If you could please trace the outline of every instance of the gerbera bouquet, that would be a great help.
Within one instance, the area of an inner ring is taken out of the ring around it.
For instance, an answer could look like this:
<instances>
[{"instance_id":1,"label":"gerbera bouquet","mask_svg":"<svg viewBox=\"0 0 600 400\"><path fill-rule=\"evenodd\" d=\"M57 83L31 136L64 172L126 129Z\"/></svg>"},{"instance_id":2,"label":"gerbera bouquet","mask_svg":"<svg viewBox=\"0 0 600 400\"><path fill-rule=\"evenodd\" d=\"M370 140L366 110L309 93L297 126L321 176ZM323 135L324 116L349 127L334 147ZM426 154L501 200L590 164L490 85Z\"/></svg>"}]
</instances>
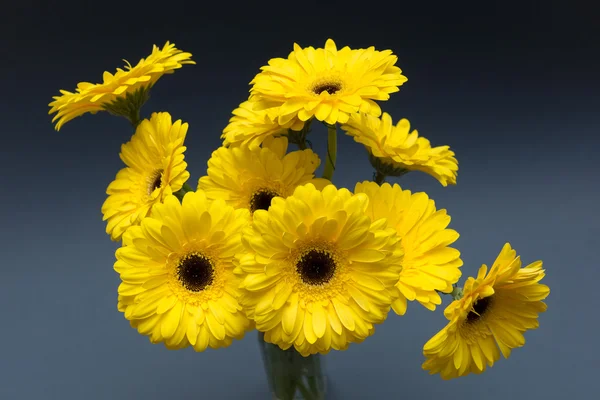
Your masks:
<instances>
[{"instance_id":1,"label":"gerbera bouquet","mask_svg":"<svg viewBox=\"0 0 600 400\"><path fill-rule=\"evenodd\" d=\"M460 235L449 228L450 216L423 192L415 193L385 181L416 170L430 174L443 185L456 185L458 162L448 146L434 147L402 118L394 124L391 115L382 112L378 101L385 101L407 81L390 50L338 48L331 38L320 48L295 46L287 58L272 58L252 80L249 97L237 107L222 134L223 144L210 157L206 174L192 187L184 156L188 125L162 111L142 120L139 113L153 86L162 76L191 63L191 55L168 43L135 66L104 73L104 83L79 83L75 92L62 91L50 104L57 130L77 116L104 111L128 118L136 132L122 147L120 155L124 165L108 188L102 211L110 239L121 242L114 266L122 281L118 289L118 308L138 332L171 349L191 347L197 352L226 346L257 328L271 390L277 399L325 398L325 382L320 355L366 340L392 311L403 316L411 300L432 311L443 302L440 295L450 295L454 300L443 312L450 323L425 343L423 369L447 379L482 372L525 342L522 332L537 328L539 313L545 311L549 288L539 282L544 276L541 260L523 268L514 250L506 243L489 270L484 264L476 278L468 277L463 287L458 286L462 263L459 251L451 247ZM373 180L357 183L353 190L334 186L338 129L363 145L374 171ZM314 175L322 160L313 150L309 138L311 123L327 126L327 150L322 178Z\"/></svg>"}]
</instances>

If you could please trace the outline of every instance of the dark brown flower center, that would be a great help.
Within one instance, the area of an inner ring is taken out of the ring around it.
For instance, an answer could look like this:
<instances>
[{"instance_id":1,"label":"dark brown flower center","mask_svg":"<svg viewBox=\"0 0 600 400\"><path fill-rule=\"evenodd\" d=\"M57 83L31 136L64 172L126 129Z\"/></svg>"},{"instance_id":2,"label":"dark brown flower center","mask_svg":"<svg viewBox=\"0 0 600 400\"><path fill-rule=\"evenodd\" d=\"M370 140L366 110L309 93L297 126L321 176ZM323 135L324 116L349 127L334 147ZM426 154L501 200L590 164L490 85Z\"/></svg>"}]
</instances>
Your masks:
<instances>
[{"instance_id":1,"label":"dark brown flower center","mask_svg":"<svg viewBox=\"0 0 600 400\"><path fill-rule=\"evenodd\" d=\"M148 182L149 180L148 189L148 194L150 194L156 189L161 187L162 178L163 170L161 169L156 171L149 177Z\"/></svg>"},{"instance_id":2,"label":"dark brown flower center","mask_svg":"<svg viewBox=\"0 0 600 400\"><path fill-rule=\"evenodd\" d=\"M323 82L315 85L312 89L315 94L319 95L323 92L325 92L325 91L331 95L335 94L336 93L341 90L342 86L341 83L337 82Z\"/></svg>"},{"instance_id":3,"label":"dark brown flower center","mask_svg":"<svg viewBox=\"0 0 600 400\"><path fill-rule=\"evenodd\" d=\"M316 249L314 249L302 255L296 265L297 271L305 283L312 285L319 285L327 283L333 278L336 268L336 263L332 256L329 252Z\"/></svg>"},{"instance_id":4,"label":"dark brown flower center","mask_svg":"<svg viewBox=\"0 0 600 400\"><path fill-rule=\"evenodd\" d=\"M488 296L477 300L473 306L473 310L469 312L466 319L467 323L473 323L480 319L489 309L489 307L492 301L492 296Z\"/></svg>"},{"instance_id":5,"label":"dark brown flower center","mask_svg":"<svg viewBox=\"0 0 600 400\"><path fill-rule=\"evenodd\" d=\"M210 259L201 254L191 253L181 259L177 268L177 275L183 287L193 292L198 292L204 289L212 283L214 270Z\"/></svg>"},{"instance_id":6,"label":"dark brown flower center","mask_svg":"<svg viewBox=\"0 0 600 400\"><path fill-rule=\"evenodd\" d=\"M271 205L271 201L273 198L278 196L278 193L268 189L260 189L254 193L251 198L250 203L250 210L253 214L257 210L268 210L269 206Z\"/></svg>"}]
</instances>

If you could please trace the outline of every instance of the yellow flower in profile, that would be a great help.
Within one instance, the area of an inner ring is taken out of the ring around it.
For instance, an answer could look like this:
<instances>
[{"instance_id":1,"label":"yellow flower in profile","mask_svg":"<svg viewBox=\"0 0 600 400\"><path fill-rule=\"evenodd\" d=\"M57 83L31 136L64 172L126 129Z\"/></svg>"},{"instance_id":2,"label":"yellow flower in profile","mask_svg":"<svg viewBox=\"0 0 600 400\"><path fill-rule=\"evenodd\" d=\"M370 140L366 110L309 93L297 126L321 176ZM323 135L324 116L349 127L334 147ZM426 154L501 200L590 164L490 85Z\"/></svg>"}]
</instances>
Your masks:
<instances>
[{"instance_id":1,"label":"yellow flower in profile","mask_svg":"<svg viewBox=\"0 0 600 400\"><path fill-rule=\"evenodd\" d=\"M123 233L131 226L137 224L150 213L151 207L155 204L163 201L165 197L181 189L190 176L184 158L185 145L183 146L187 131L189 125L179 120L173 123L169 113L152 113L150 120L145 120L140 123L130 141L122 146L120 156L127 167L122 169L118 172L114 181L109 184L106 192L109 196L102 205L103 220L107 221L106 231L114 241L120 240Z\"/></svg>"},{"instance_id":2,"label":"yellow flower in profile","mask_svg":"<svg viewBox=\"0 0 600 400\"><path fill-rule=\"evenodd\" d=\"M233 114L221 137L224 141L223 146L237 146L241 145L253 148L258 147L266 138L286 135L289 129L298 131L303 128L304 122L294 119L283 125L278 124L279 107L274 107L258 110L259 105L255 102L251 101L246 101L233 111Z\"/></svg>"},{"instance_id":3,"label":"yellow flower in profile","mask_svg":"<svg viewBox=\"0 0 600 400\"><path fill-rule=\"evenodd\" d=\"M520 258L507 242L486 276L487 266L483 265L479 270L477 278L469 277L465 284L462 298L451 303L444 312L445 317L451 322L424 345L424 354L427 359L423 364L423 368L433 374L439 373L443 379L450 379L474 373L479 374L500 359L500 352L507 359L510 355L512 349L525 345L523 332L539 327L538 315L548 307L542 301L550 292L549 287L538 282L545 276L541 260L522 268Z\"/></svg>"},{"instance_id":4,"label":"yellow flower in profile","mask_svg":"<svg viewBox=\"0 0 600 400\"><path fill-rule=\"evenodd\" d=\"M436 306L442 304L438 292L451 293L453 289L452 285L460 279L462 262L459 251L449 246L457 240L459 235L455 230L447 229L451 219L444 209L436 210L435 202L422 192L413 194L408 190L402 190L398 184L391 185L386 183L381 186L373 182L356 183L355 193L366 193L369 199L369 205L366 212L374 222L385 217L389 226L394 228L401 238L400 245L404 254L399 280L396 285L400 293L391 306L397 314L404 315L407 308L407 300L417 301L429 310L435 310Z\"/></svg>"},{"instance_id":5,"label":"yellow flower in profile","mask_svg":"<svg viewBox=\"0 0 600 400\"><path fill-rule=\"evenodd\" d=\"M236 147L222 147L214 151L208 162L207 176L201 177L198 183L198 189L205 191L207 196L212 199L222 199L235 208L246 208L253 212L259 209L266 210L270 205L273 198L277 196L286 197L292 194L297 186L307 183L312 183L320 188L330 184L329 180L314 177L314 173L320 163L319 156L310 149L294 151L287 154L288 140L284 137L279 138L267 137L261 147L240 146Z\"/></svg>"},{"instance_id":6,"label":"yellow flower in profile","mask_svg":"<svg viewBox=\"0 0 600 400\"><path fill-rule=\"evenodd\" d=\"M143 103L136 105L140 107L147 98L147 90L152 87L161 76L172 73L186 64L196 64L191 59L191 53L183 52L167 41L162 49L154 45L151 55L145 59L141 59L134 68L129 64L124 69L118 68L115 74L106 71L103 75L103 82L96 84L85 82L79 83L75 92L61 90L61 95L53 97L54 101L49 103L50 109L49 114L57 113L51 122L58 120L55 127L57 131L67 122L88 112L94 114L99 111L105 110L120 99L137 94L143 98L135 101Z\"/></svg>"},{"instance_id":7,"label":"yellow flower in profile","mask_svg":"<svg viewBox=\"0 0 600 400\"><path fill-rule=\"evenodd\" d=\"M426 173L434 177L444 186L451 184L456 184L458 165L454 152L450 150L448 146L431 147L430 141L423 137L419 137L416 130L410 131L410 122L406 119L402 119L394 126L390 115L385 113L379 118L363 113L359 113L351 116L348 122L340 128L353 137L355 141L364 145L369 150L371 165L386 176L397 176L412 170L418 170Z\"/></svg>"},{"instance_id":8,"label":"yellow flower in profile","mask_svg":"<svg viewBox=\"0 0 600 400\"><path fill-rule=\"evenodd\" d=\"M143 335L149 336L152 343L164 343L167 348L178 349L191 346L200 353L208 347L217 348L230 346L232 339L241 339L253 325L245 316L237 299L240 280L233 272L233 259L236 252L244 250L240 238L242 229L247 225L249 218L248 210L235 210L220 200L214 201L208 200L202 192L187 192L181 204L175 196L168 196L164 202L153 207L152 216L142 220L141 225L130 228L123 236L123 246L117 250L114 268L120 275L122 282L119 287L119 309L136 329Z\"/></svg>"},{"instance_id":9,"label":"yellow flower in profile","mask_svg":"<svg viewBox=\"0 0 600 400\"><path fill-rule=\"evenodd\" d=\"M386 220L373 221L364 213L369 204L366 194L352 194L346 189L336 189L332 184L319 191L311 183L297 188L292 196L285 198L275 198L269 210L258 210L254 213L252 225L243 232L243 243L247 251L236 256L237 267L234 272L243 276L240 301L250 319L254 320L259 331L265 332L265 341L277 345L284 350L293 346L303 356L316 353L328 353L331 349L345 350L351 342L361 342L374 332L374 325L384 321L390 308L394 286L400 270L401 254L398 244L399 239L394 229L385 227Z\"/></svg>"},{"instance_id":10,"label":"yellow flower in profile","mask_svg":"<svg viewBox=\"0 0 600 400\"><path fill-rule=\"evenodd\" d=\"M328 124L345 123L348 119L350 114L361 111L377 116L381 115L381 109L375 101L389 100L390 94L399 91L398 87L408 80L395 65L397 58L390 50L377 51L372 47L354 50L347 47L338 50L333 40L328 38L324 48L301 48L298 44L294 44L294 49L286 59L276 58L269 60L268 65L261 68L261 72L251 81L251 99L261 102L280 105L278 121L281 126L296 118L306 121L313 117Z\"/></svg>"}]
</instances>

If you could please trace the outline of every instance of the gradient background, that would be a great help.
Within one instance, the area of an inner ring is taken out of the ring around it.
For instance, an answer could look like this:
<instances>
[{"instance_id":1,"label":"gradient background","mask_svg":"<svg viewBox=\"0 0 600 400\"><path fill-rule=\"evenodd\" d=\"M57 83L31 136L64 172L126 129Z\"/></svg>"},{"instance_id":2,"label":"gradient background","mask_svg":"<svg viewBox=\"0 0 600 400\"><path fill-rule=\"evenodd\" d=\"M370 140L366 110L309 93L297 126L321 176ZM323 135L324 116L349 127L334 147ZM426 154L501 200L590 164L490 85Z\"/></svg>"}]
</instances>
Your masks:
<instances>
[{"instance_id":1,"label":"gradient background","mask_svg":"<svg viewBox=\"0 0 600 400\"><path fill-rule=\"evenodd\" d=\"M416 172L401 178L403 187L426 192L453 217L451 226L462 234L456 246L464 254L464 277L474 274L482 263L490 264L508 240L527 263L543 258L551 291L540 329L526 333L527 344L484 374L446 382L421 370L423 343L446 323L441 308L432 313L413 303L405 317L391 316L366 343L326 356L331 399L584 399L598 392L600 350L598 345L599 217L598 157L600 40L595 11L579 2L546 2L437 4L363 3L356 9L345 3L318 6L309 2L250 5L178 5L170 1L162 5L89 2L45 4L25 0L2 7L2 129L1 218L2 274L0 278L0 321L0 399L268 399L268 390L254 332L226 349L197 354L190 350L171 352L138 334L116 309L117 274L112 269L116 244L108 240L100 211L107 185L122 166L117 152L132 134L126 120L105 113L73 119L58 133L54 131L47 105L60 88L72 90L79 81L100 82L103 70L113 71L127 59L134 64L168 39L192 54L197 63L160 80L143 112L166 111L190 123L186 156L194 187L234 108L247 97L248 83L269 58L287 56L293 45L322 47L329 36L341 46L392 49L409 81L381 107L396 119L404 117L435 145L449 144L461 162L457 186L444 188L430 176ZM372 172L360 146L342 135L335 183L352 188L356 180L370 179ZM325 141L316 129L311 138L322 155Z\"/></svg>"}]
</instances>

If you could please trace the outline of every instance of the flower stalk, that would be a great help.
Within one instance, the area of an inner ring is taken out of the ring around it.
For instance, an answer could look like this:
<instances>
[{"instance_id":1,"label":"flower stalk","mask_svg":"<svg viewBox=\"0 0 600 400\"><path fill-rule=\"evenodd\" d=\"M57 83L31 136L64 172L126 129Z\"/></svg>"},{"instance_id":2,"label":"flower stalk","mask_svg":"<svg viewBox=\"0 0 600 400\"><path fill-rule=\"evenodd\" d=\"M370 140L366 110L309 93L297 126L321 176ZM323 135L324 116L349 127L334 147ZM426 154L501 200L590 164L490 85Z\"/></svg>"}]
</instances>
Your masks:
<instances>
[{"instance_id":1,"label":"flower stalk","mask_svg":"<svg viewBox=\"0 0 600 400\"><path fill-rule=\"evenodd\" d=\"M181 201L182 201L186 193L194 191L194 190L191 186L186 183L184 183L181 189L173 194Z\"/></svg>"},{"instance_id":2,"label":"flower stalk","mask_svg":"<svg viewBox=\"0 0 600 400\"><path fill-rule=\"evenodd\" d=\"M334 123L334 125L327 125L328 131L327 153L326 162L323 175L322 177L331 181L332 180L335 169L337 154L337 127Z\"/></svg>"},{"instance_id":3,"label":"flower stalk","mask_svg":"<svg viewBox=\"0 0 600 400\"><path fill-rule=\"evenodd\" d=\"M454 300L460 300L463 296L463 288L455 285L452 292L451 291L450 295L453 299Z\"/></svg>"},{"instance_id":4,"label":"flower stalk","mask_svg":"<svg viewBox=\"0 0 600 400\"><path fill-rule=\"evenodd\" d=\"M376 171L375 175L374 173L374 180L377 184L382 185L385 181L386 175L379 171Z\"/></svg>"},{"instance_id":5,"label":"flower stalk","mask_svg":"<svg viewBox=\"0 0 600 400\"><path fill-rule=\"evenodd\" d=\"M280 400L293 400L297 399L308 400L321 400L325 398L325 381L322 368L322 359L319 354L311 355L305 358L292 347L284 351L276 345L268 343L264 340L264 332L259 332L258 339L261 352L270 389L275 399Z\"/></svg>"},{"instance_id":6,"label":"flower stalk","mask_svg":"<svg viewBox=\"0 0 600 400\"><path fill-rule=\"evenodd\" d=\"M306 137L310 131L310 127L312 120L308 120L300 131L295 131L288 128L288 135L287 135L289 143L296 144L301 151L307 149L307 142Z\"/></svg>"},{"instance_id":7,"label":"flower stalk","mask_svg":"<svg viewBox=\"0 0 600 400\"><path fill-rule=\"evenodd\" d=\"M131 93L126 93L124 97L118 98L112 102L103 105L103 109L114 115L124 117L129 120L129 121L135 130L141 121L140 114L140 110L149 98L151 86L146 87L142 87Z\"/></svg>"}]
</instances>

